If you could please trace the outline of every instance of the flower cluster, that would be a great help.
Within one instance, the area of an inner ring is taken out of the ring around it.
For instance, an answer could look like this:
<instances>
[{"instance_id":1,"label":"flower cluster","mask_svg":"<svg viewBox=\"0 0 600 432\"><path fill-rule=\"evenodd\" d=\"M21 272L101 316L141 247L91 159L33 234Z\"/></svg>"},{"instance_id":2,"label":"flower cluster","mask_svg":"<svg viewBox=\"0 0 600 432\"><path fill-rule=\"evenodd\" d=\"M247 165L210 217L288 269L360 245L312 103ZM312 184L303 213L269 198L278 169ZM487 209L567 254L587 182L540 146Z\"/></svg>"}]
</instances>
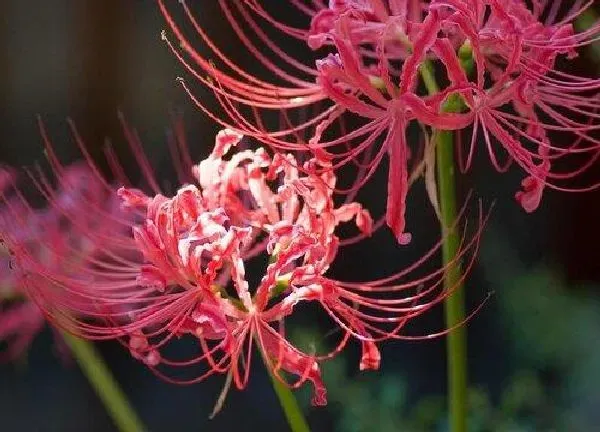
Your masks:
<instances>
[{"instance_id":1,"label":"flower cluster","mask_svg":"<svg viewBox=\"0 0 600 432\"><path fill-rule=\"evenodd\" d=\"M18 295L20 300L0 309L0 337L15 339L10 353L21 351L42 324L44 314L55 326L92 340L118 339L133 356L169 382L194 383L220 373L241 390L248 383L253 352L258 350L273 376L294 389L308 381L314 388L313 403L327 403L319 365L339 352L352 340L361 346L360 370L380 367L379 344L384 340L427 338L450 331L415 337L404 332L406 324L446 299L465 277L452 278L457 286L449 286L444 274L461 262L466 275L474 261L484 217L480 216L473 237L463 233L457 254L435 270L424 266L434 259L444 239L403 270L373 281L351 282L331 277L328 270L342 247L366 238L386 221L401 248L412 241L404 217L410 185L423 174L432 203L437 210L435 175L435 135L442 131L458 131L456 146L460 169L465 172L472 163L476 143L481 139L496 170L503 171L514 161L526 174L516 198L527 213L538 208L545 187L570 190L560 184L588 170L600 153L598 79L579 77L559 69L562 61L574 58L577 49L599 38L600 23L577 35L572 22L590 4L577 0L568 8L549 0L338 0L288 1L306 16L306 28L294 28L276 17L258 0L219 0L218 5L244 46L274 79L272 83L247 72L216 46L184 0L178 3L190 26L212 52L210 59L195 49L163 0L157 1L177 44L163 37L187 71L213 91L223 113L212 113L181 80L196 105L222 126L210 155L195 166L187 153L180 124L170 145L180 182L174 194L162 191L135 132L123 121L124 133L138 161L144 184L133 187L110 149L106 154L116 182L106 181L73 127L74 137L86 161L69 167L62 166L41 128L56 185L39 170L27 172L47 206L38 209L27 201L10 170L0 170L0 237L4 244L0 282L2 299ZM297 348L286 335L286 325L308 307L325 314L337 328L338 341L327 354ZM355 198L387 156L388 174L386 215L376 221ZM270 35L273 29L318 54L314 64L306 64L289 54ZM340 167L355 167L350 186L337 185ZM422 127L422 140L411 142L408 131L414 123ZM340 239L340 225L350 224L355 236ZM193 352L182 356L179 341L189 341ZM458 231L457 225L444 227L442 237ZM276 128L271 128L272 111L280 116Z\"/></svg>"},{"instance_id":2,"label":"flower cluster","mask_svg":"<svg viewBox=\"0 0 600 432\"><path fill-rule=\"evenodd\" d=\"M255 346L276 378L295 388L310 380L314 388L313 402L318 405L326 403L326 391L321 378L319 364L337 354L353 339L361 345L360 369L378 369L380 361L379 342L390 339L419 338L401 333L406 323L438 304L453 291L443 287L444 267L423 275L416 271L436 254L439 244L405 270L371 282L349 282L330 278L326 273L344 242L353 242L371 234L374 228L370 213L356 202L334 203L336 176L324 162L312 158L301 163L292 155L245 148L240 133L224 129L217 135L212 153L198 164L186 167L187 154L175 165L187 170L187 181L171 197L153 189L159 186L146 159L140 154L135 133L124 125L152 193L128 186L118 188L106 183L87 154L85 163L63 168L48 145L51 164L57 176L57 191L41 173L30 175L49 206L35 211L14 186L14 199L4 194L4 219L15 226L2 225L2 237L18 270L13 284L27 295L42 324L41 309L54 325L92 340L119 339L133 355L163 379L178 383L195 383L215 374L227 374L238 389L246 387ZM293 345L286 336L286 325L305 305L320 308L339 329L339 339L329 353L306 352ZM471 238L465 238L458 258L471 262L479 242L478 232ZM340 240L335 229L346 222L355 226L356 236ZM197 347L191 355L182 357L173 349L182 339ZM247 265L264 269L257 282L246 276Z\"/></svg>"},{"instance_id":3,"label":"flower cluster","mask_svg":"<svg viewBox=\"0 0 600 432\"><path fill-rule=\"evenodd\" d=\"M348 193L353 193L365 183L386 155L389 161L387 223L400 241L405 231L405 206L410 180L428 161L420 143L410 144L405 133L412 122L436 130L459 131L457 146L459 165L464 173L471 165L476 145L480 137L495 169L503 173L513 161L527 173L515 198L528 213L534 211L539 205L545 187L572 191L563 183L586 171L597 159L600 149L598 117L600 80L576 76L559 66L561 58L574 59L579 48L600 38L600 23L577 35L573 22L592 3L579 0L563 6L560 1L490 0L348 0L312 1L310 6L296 0L288 3L307 16L306 28L295 28L276 18L268 9L276 7L260 0L218 1L224 15L244 46L275 78L271 83L251 75L225 55L206 34L185 2L179 2L200 39L211 49L210 60L195 49L163 0L158 2L178 45L172 44L165 32L164 39L186 69L214 92L223 109L223 116L213 114L184 86L198 106L226 126L255 137L277 150L308 151L338 167L352 161L361 167ZM306 64L286 52L263 28L269 24L285 38L299 40L318 53L314 65ZM272 110L282 111L288 126L268 131L259 115ZM306 111L316 113L311 119L297 113ZM348 119L359 125L348 131ZM298 139L302 131L309 139ZM577 189L594 189L597 184Z\"/></svg>"}]
</instances>

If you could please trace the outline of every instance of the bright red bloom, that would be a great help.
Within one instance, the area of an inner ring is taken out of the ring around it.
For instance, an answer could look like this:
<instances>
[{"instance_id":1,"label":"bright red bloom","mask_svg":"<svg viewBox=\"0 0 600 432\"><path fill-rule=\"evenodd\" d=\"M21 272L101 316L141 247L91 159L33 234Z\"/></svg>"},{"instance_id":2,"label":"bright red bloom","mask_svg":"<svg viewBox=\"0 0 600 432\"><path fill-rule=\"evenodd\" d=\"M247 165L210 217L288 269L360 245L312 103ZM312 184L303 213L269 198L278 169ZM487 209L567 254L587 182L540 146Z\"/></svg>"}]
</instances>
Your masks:
<instances>
[{"instance_id":1,"label":"bright red bloom","mask_svg":"<svg viewBox=\"0 0 600 432\"><path fill-rule=\"evenodd\" d=\"M13 227L6 227L2 234L14 254L25 290L58 325L83 336L101 339L127 337L131 354L151 367L187 365L203 360L211 367L209 374L222 371L225 362L240 388L245 386L248 366L249 357L242 361L243 347L256 341L265 357L272 361L274 371L281 369L299 376L301 383L308 379L315 384L315 403L324 403L324 392L316 360L292 347L273 327L285 315L267 303L282 283L281 278L297 268L306 273L325 272L336 253L338 244L333 232L338 223L354 218L367 235L371 228L370 215L355 203L333 208L329 184L332 180L330 172L314 178L300 177L294 158L277 155L273 160L263 151L242 151L225 160L229 149L237 144L241 137L229 131L223 131L217 137L215 149L211 156L193 169L202 189L190 185L182 187L172 199L159 194L150 198L137 189L121 188L118 193L129 218L118 220L129 232L106 225L91 226L84 214L103 222L108 216L104 207L118 196L102 182L94 193L81 199L47 190L44 180L38 185L51 204L50 208L77 228L82 241L89 241L95 253L75 255L77 263L57 241L71 241L70 232L59 232L57 240L29 242L22 239ZM206 350L199 360L179 362L163 358L159 350L173 338L192 334ZM244 260L268 250L274 257L259 287L251 297L245 277ZM59 170L59 183L67 187L91 187L83 172L75 173ZM7 207L20 224L23 215L17 217L14 204L7 201ZM117 251L109 250L104 243L110 239L110 245L119 245ZM224 357L215 364L212 358L217 354ZM281 180L286 182L285 188L278 190ZM210 350L205 344L215 342Z\"/></svg>"},{"instance_id":2,"label":"bright red bloom","mask_svg":"<svg viewBox=\"0 0 600 432\"><path fill-rule=\"evenodd\" d=\"M309 380L314 385L314 404L325 404L326 391L321 380L319 363L339 353L353 337L363 346L359 369L377 369L381 360L377 343L386 339L416 338L402 334L405 324L441 302L452 290L444 290L442 284L445 267L422 276L413 276L437 251L439 244L413 264L398 273L377 281L356 283L338 281L325 275L341 244L334 230L343 222L354 221L362 236L371 234L372 222L368 213L357 202L334 206L333 195L336 179L330 169L323 169L319 161L309 160L300 167L292 155L275 154L272 158L263 149L233 151L243 137L226 129L217 135L214 152L191 170L199 185L183 185L172 198L159 193L149 196L137 189L120 188L118 193L102 182L96 199L87 198L76 201L80 207L68 219L75 224L83 212L107 218L106 204L120 198L125 217L118 217L119 229L92 226L83 237L92 241L94 253L77 255L80 261L66 260L60 249L50 247L44 259L34 253L38 249L20 241L9 229L6 237L23 277L23 288L58 326L89 339L118 339L128 346L132 356L143 362L158 375L172 382L194 383L214 374L229 374L238 388L244 388L247 383L255 343L273 374L294 388ZM320 355L301 351L286 339L285 323L294 316L300 303L311 303L324 310L341 330L341 339L330 353ZM268 258L262 278L254 285L245 275L250 259L260 254ZM183 359L170 356L170 345L180 339L192 340L197 352ZM457 260L477 251L480 228L472 240L465 241ZM148 176L152 171L143 158L140 165ZM295 382L286 381L280 371L296 376ZM193 377L182 379L179 370L185 368ZM48 259L74 265L48 265ZM59 184L76 186L66 176ZM58 197L50 200L57 207ZM148 177L147 184L158 183ZM98 170L89 162L92 173Z\"/></svg>"},{"instance_id":3,"label":"bright red bloom","mask_svg":"<svg viewBox=\"0 0 600 432\"><path fill-rule=\"evenodd\" d=\"M592 2L576 1L559 17L559 1L489 0L331 0L328 6L317 0L309 7L297 1L288 2L309 17L306 29L294 28L275 18L258 0L236 2L218 1L224 14L244 46L284 87L255 78L223 54L201 27L184 1L182 8L203 42L211 48L218 63L209 61L193 48L161 0L159 5L182 50L168 44L189 72L213 90L226 116L208 115L281 151L311 151L317 158L329 160L333 169L353 160L360 167L352 188L341 192L352 194L365 183L386 154L389 159L387 222L399 240L405 239L405 203L410 181L423 166L420 146L407 142L406 130L413 121L437 130L456 130L467 136L467 150L457 143L461 170L470 167L477 139L482 137L494 167L501 172L514 160L528 175L515 197L528 213L538 206L545 186L570 191L560 184L582 173L594 163L600 152L597 115L600 80L575 76L557 68L559 58L573 59L577 49L599 39L600 23L581 33L574 33L573 21ZM276 30L315 49L323 47L333 51L311 67L290 56L261 28L267 22ZM423 90L423 66L431 63L443 86L436 95L427 95ZM286 126L269 132L259 114L267 110L281 110ZM561 171L560 160L568 157L581 165ZM344 118L362 118L362 125L348 130ZM318 113L308 120L298 113L300 107ZM498 161L498 152L507 154L507 162ZM196 105L209 112L195 97ZM323 108L324 99L334 103ZM472 71L464 65L473 62Z\"/></svg>"}]
</instances>

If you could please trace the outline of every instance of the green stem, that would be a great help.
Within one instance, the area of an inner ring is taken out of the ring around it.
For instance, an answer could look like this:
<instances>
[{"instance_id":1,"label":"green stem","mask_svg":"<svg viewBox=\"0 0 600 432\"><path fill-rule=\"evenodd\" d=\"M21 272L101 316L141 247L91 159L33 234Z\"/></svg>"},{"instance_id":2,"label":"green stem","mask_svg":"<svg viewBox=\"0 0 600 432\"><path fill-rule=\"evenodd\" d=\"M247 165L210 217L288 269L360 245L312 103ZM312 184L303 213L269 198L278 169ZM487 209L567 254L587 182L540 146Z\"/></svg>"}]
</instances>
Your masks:
<instances>
[{"instance_id":1,"label":"green stem","mask_svg":"<svg viewBox=\"0 0 600 432\"><path fill-rule=\"evenodd\" d=\"M138 432L146 430L142 423L129 403L126 397L99 354L91 343L78 338L67 333L63 332L62 334L73 355L109 414L120 432Z\"/></svg>"},{"instance_id":2,"label":"green stem","mask_svg":"<svg viewBox=\"0 0 600 432\"><path fill-rule=\"evenodd\" d=\"M292 432L310 432L309 426L305 419L298 403L290 388L282 383L269 371L269 375L271 378L274 389L289 425Z\"/></svg>"},{"instance_id":3,"label":"green stem","mask_svg":"<svg viewBox=\"0 0 600 432\"><path fill-rule=\"evenodd\" d=\"M442 247L443 263L448 266L444 278L444 289L454 291L445 299L445 312L446 328L454 328L447 336L447 363L450 431L455 432L466 432L467 428L467 350L466 327L460 324L465 320L465 299L464 288L461 282L461 270L460 263L455 259L459 251L460 238L455 224L457 216L453 136L452 132L440 130L437 134L436 152L440 210L442 231L445 237Z\"/></svg>"},{"instance_id":4,"label":"green stem","mask_svg":"<svg viewBox=\"0 0 600 432\"><path fill-rule=\"evenodd\" d=\"M465 326L460 325L465 319L465 299L464 288L461 282L461 269L460 262L456 258L459 251L460 239L456 226L457 212L455 182L453 134L449 131L434 131L433 136L436 141L436 158L441 228L444 239L442 246L443 263L447 267L444 277L444 286L447 291L453 291L445 300L445 320L447 328L454 328L447 336L447 362L449 417L449 431L454 432L467 432L467 343ZM421 67L420 72L427 91L431 94L436 94L439 90L435 77L433 66L426 61ZM445 105L443 111L450 112L460 111L463 103L458 96L451 95ZM461 52L464 68L468 73L472 68L472 61L469 65L469 56Z\"/></svg>"},{"instance_id":5,"label":"green stem","mask_svg":"<svg viewBox=\"0 0 600 432\"><path fill-rule=\"evenodd\" d=\"M260 350L261 355L263 359L264 364L271 379L273 387L283 410L289 426L292 432L310 432L310 428L295 397L290 388L282 383L273 373L271 369L272 364L264 352ZM260 342L255 335L256 344L260 346Z\"/></svg>"}]
</instances>

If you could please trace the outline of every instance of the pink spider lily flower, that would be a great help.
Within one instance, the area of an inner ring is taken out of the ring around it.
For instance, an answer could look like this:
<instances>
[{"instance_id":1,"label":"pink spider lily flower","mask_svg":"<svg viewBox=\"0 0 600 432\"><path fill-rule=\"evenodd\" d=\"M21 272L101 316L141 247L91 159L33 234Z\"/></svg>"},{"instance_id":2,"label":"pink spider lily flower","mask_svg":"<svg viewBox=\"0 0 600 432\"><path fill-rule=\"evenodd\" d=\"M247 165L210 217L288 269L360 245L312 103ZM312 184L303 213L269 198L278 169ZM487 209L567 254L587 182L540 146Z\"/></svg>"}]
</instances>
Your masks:
<instances>
[{"instance_id":1,"label":"pink spider lily flower","mask_svg":"<svg viewBox=\"0 0 600 432\"><path fill-rule=\"evenodd\" d=\"M561 190L573 190L560 184L588 170L598 158L598 95L600 80L575 76L560 69L558 65L562 56L569 60L577 55L576 50L597 40L600 35L600 23L585 31L575 35L574 20L594 2L574 1L566 11L563 18L557 19L561 2L534 1L532 7L521 1L500 2L488 1L482 3L467 25L464 19L457 25L467 34L475 32L476 37L468 36L466 42L472 47L477 71L476 86L484 90L483 97L467 98L468 109L476 114L466 158L462 157L464 152L462 145L458 146L462 170L467 169L472 161L476 137L481 129L493 165L500 171L504 171L513 160L529 175L522 182L523 190L516 193L516 199L527 212L532 212L539 204L545 186ZM509 157L505 165L499 162L494 149L496 143L501 145ZM565 156L569 171L554 169ZM579 164L574 170L568 162L572 159ZM595 188L595 184L578 190Z\"/></svg>"},{"instance_id":2,"label":"pink spider lily flower","mask_svg":"<svg viewBox=\"0 0 600 432\"><path fill-rule=\"evenodd\" d=\"M304 91L310 91L311 97L303 96L283 88L267 84L250 76L223 54L202 29L187 5L182 1L183 10L200 37L212 50L225 67L221 69L194 50L192 46L174 20L164 3L159 1L160 8L183 50L182 54L166 39L169 46L188 71L215 92L216 96L230 120L221 120L203 106L201 102L193 98L200 108L213 118L225 125L257 138L280 151L311 151L320 161L329 160L328 168L335 169L350 161L357 160L358 173L352 186L346 189L336 189L335 192L347 194L350 202L360 187L369 180L374 170L385 154L386 144L374 155L375 141L387 126L381 117L390 118L392 110L387 104L383 108L373 107L368 114L369 118L380 117L380 121L373 123L328 142L320 142L321 135L334 126L345 130L345 123L341 117L344 112L364 114L348 97L341 101L332 96L330 87L322 76L322 66L326 59L308 68L281 51L260 29L256 19L266 20L287 35L305 42L311 40L313 30L301 30L292 28L277 21L256 1L247 1L231 5L226 1L219 1L221 9L244 45L276 76L285 79L291 77L260 51L236 21L235 11L262 43L269 47L280 60L313 78L309 81L287 80L291 84ZM387 221L401 243L405 243L410 236L404 232L404 207L409 181L415 175L409 175L407 166L410 152L405 148L394 152L394 157L390 158L394 165L389 171L395 174L390 178L389 205ZM271 133L266 130L260 112L273 109L281 111L284 121L284 126ZM292 119L300 107L304 111L315 108L319 113L309 121L293 124ZM384 100L366 77L360 84L380 101ZM296 2L292 2L299 10L314 18L318 12ZM420 152L415 151L411 162L415 169L423 166L415 156ZM406 7L412 15L416 15L416 2ZM274 103L265 104L263 93L274 98ZM333 106L321 108L323 100L334 102ZM245 115L238 105L248 107L250 115ZM315 6L321 9L325 7L322 2L315 2ZM312 136L310 140L302 139L305 135ZM204 78L204 74L211 76L212 80Z\"/></svg>"},{"instance_id":3,"label":"pink spider lily flower","mask_svg":"<svg viewBox=\"0 0 600 432\"><path fill-rule=\"evenodd\" d=\"M192 46L162 1L158 3L183 52L168 44L188 71L213 90L228 119L220 120L223 124L256 138L278 150L310 151L321 160L329 160L333 170L351 161L359 167L355 182L349 189L335 191L355 195L386 155L389 159L387 222L399 240L405 239L405 203L410 181L424 164L420 146L407 142L406 130L412 122L439 130L454 130L467 137L456 143L461 170L466 171L472 163L476 141L481 137L494 167L502 172L514 161L527 173L521 189L515 197L528 213L538 207L545 186L561 190L574 190L563 184L587 170L597 159L600 147L598 135L598 79L578 77L560 70L558 60L574 58L577 49L599 39L600 23L576 35L572 21L593 3L576 0L559 18L560 2L539 1L457 0L432 1L394 0L334 0L306 6L298 2L289 2L311 18L308 29L297 29L277 20L258 0L247 0L233 4L223 0L218 3L241 42L268 70L297 90L310 90L311 97L297 97L276 86L257 79L224 56L195 19L189 7L182 2L184 13L222 67L202 56ZM308 68L280 49L259 24L270 23L275 29L314 48L326 48L333 52L316 62L316 68ZM424 95L422 74L423 65L431 63L442 78L440 91L434 95ZM269 133L259 113L279 109L288 126ZM292 111L302 106L317 113L309 120L294 124ZM349 131L344 118L363 119L360 124ZM274 95L278 102L264 104L262 92ZM298 72L296 77L282 71L283 64ZM320 109L313 104L324 100L334 103ZM507 154L507 162L499 161L499 153ZM299 76L314 76L316 80L308 82ZM208 113L200 101L192 95L194 102ZM472 59L473 71L463 68ZM576 190L595 188L596 184Z\"/></svg>"},{"instance_id":4,"label":"pink spider lily flower","mask_svg":"<svg viewBox=\"0 0 600 432\"><path fill-rule=\"evenodd\" d=\"M49 162L56 180L56 187L38 166L36 170L25 169L27 175L47 205L41 209L30 204L12 176L6 181L6 175L0 177L7 186L0 196L0 240L11 256L3 270L1 279L12 292L36 304L41 314L60 327L66 328L71 321L87 317L68 316L78 310L77 305L85 304L87 310L98 314L99 303L95 303L94 288L90 283L96 274L106 274L117 269L139 255L139 250L130 237L131 225L138 215L130 209L124 208L114 186L108 183L92 160L74 124L69 122L75 141L85 157L85 162L64 166L57 158L41 120L39 125ZM140 169L150 189L158 190L158 186L148 162L142 153L137 133L129 127L121 115L124 132L130 146L140 162ZM181 125L177 123L169 146L176 159L176 166L181 177L188 159L181 151L184 147ZM106 157L114 175L122 185L129 183L111 148L106 147ZM68 286L57 283L50 276L59 274L68 278L88 278L76 286Z\"/></svg>"},{"instance_id":5,"label":"pink spider lily flower","mask_svg":"<svg viewBox=\"0 0 600 432\"><path fill-rule=\"evenodd\" d=\"M242 136L224 130L217 137L214 153L192 170L203 189L190 185L182 187L172 199L160 194L150 198L137 189L121 188L118 193L125 210L133 214L129 221L130 232L112 231L111 243L120 245L122 250L82 259L74 271L48 264L10 230L5 236L22 273L25 290L57 325L82 336L98 339L125 338L132 355L151 367L191 365L200 360L170 361L159 352L173 338L191 334L203 345L217 339L217 345L204 353L203 358L218 370L211 359L217 347L229 360L231 373L240 389L246 385L247 378L237 373L239 363L249 361L240 350L248 336L260 344L263 355L271 359L278 357L277 368L300 376L299 385L307 379L315 384L315 403L324 403L324 393L316 360L294 348L268 326L283 317L268 308L269 292L281 283L279 273L297 267L296 261L304 257L314 271L325 271L337 252L338 243L332 233L337 224L355 218L361 229L368 235L372 224L369 214L357 204L348 204L334 209L326 182L332 182L329 172L318 178L314 186L308 178L299 177L294 158L277 155L271 160L264 151L239 151L225 161L229 149L237 144ZM260 289L251 299L244 276L244 261L266 250L272 251L278 258L268 268ZM86 213L107 216L102 210L103 202L84 201ZM268 184L286 180L289 187L280 191L270 189ZM47 253L53 262L64 258L53 245ZM87 232L88 240L101 238L98 227ZM226 290L230 284L237 299L231 300ZM61 166L50 152L54 166ZM69 184L68 179L61 179L60 184ZM57 207L59 199L51 200Z\"/></svg>"},{"instance_id":6,"label":"pink spider lily flower","mask_svg":"<svg viewBox=\"0 0 600 432\"><path fill-rule=\"evenodd\" d=\"M170 198L160 192L147 195L140 190L127 187L114 191L106 182L100 182L111 200L85 200L85 212L106 216L105 203L118 197L127 216L117 220L129 229L111 230L111 245L120 245L115 251L102 245L101 254L82 256L76 269L48 265L9 233L7 244L15 255L15 262L25 271L24 290L56 325L91 340L117 339L127 346L133 356L147 365L155 374L173 383L191 384L216 374L227 374L238 389L244 388L248 383L253 351L256 346L273 374L294 389L309 380L314 387L314 404L325 404L326 392L321 379L319 364L338 354L352 338L363 346L359 369L376 369L381 359L377 343L387 339L429 338L435 335L411 336L402 333L406 324L444 300L453 291L442 289L444 267L418 277L418 270L438 252L441 242L405 270L376 281L353 283L328 278L326 274L342 242L335 233L338 224L353 221L362 236L369 235L374 225L368 213L358 203L333 204L333 189L336 179L331 170L317 169L321 162L309 160L300 168L294 156L277 153L271 157L263 149L234 151L242 136L226 129L217 135L215 148L209 157L190 170L197 183L184 185ZM303 303L311 303L325 311L340 329L341 341L327 354L300 351L286 337L285 328ZM247 262L258 255L269 258L261 280L252 286L246 275ZM457 259L465 259L471 266L478 244L481 222L473 239L466 236ZM178 340L193 342L196 353L182 358L170 352ZM138 150L134 132L125 127L145 175L151 176L151 168ZM103 239L98 228L87 233L89 239ZM53 167L61 167L50 150ZM88 165L97 176L98 171L88 158ZM192 377L181 377L182 370ZM146 183L157 185L150 177Z\"/></svg>"},{"instance_id":7,"label":"pink spider lily flower","mask_svg":"<svg viewBox=\"0 0 600 432\"><path fill-rule=\"evenodd\" d=\"M304 64L281 50L261 29L261 24L258 20L266 20L287 36L305 43L310 35L308 30L293 28L277 21L257 2L239 2L219 1L219 7L244 45L274 77L273 82L264 81L249 74L222 52L200 25L185 2L179 2L185 15L201 39L212 51L211 57L204 56L196 50L177 24L165 2L159 1L159 5L171 30L177 39L177 44L172 44L165 33L163 37L182 64L195 78L214 91L225 115L221 116L212 112L184 86L200 109L223 126L247 136L257 138L279 152L300 151L310 151L321 163L331 161L325 145L308 143L308 137L334 123L344 129L344 124L341 118L344 110L330 104L327 96L316 80L319 73L314 64ZM343 149L339 156L339 160L323 164L323 169L334 169L355 158L357 152L350 151L340 139L338 147ZM348 202L352 201L360 184L364 183L366 169L360 168L354 187L333 190L348 195ZM292 1L293 6L309 18L325 5L321 1L314 2L314 8L305 5L298 1ZM268 116L273 111L281 113L281 118L275 130L268 130ZM252 29L248 33L238 25L239 18ZM313 118L302 120L310 110L316 113ZM261 50L267 48L276 60L270 58L269 54L263 55ZM295 72L286 72L286 66ZM253 34L258 38L258 42L252 39Z\"/></svg>"},{"instance_id":8,"label":"pink spider lily flower","mask_svg":"<svg viewBox=\"0 0 600 432\"><path fill-rule=\"evenodd\" d=\"M35 336L43 327L45 321L42 313L33 302L21 301L21 293L13 267L9 250L0 244L0 341L4 341L7 345L6 350L1 353L0 359L6 359L13 360L21 356L26 350ZM0 193L5 193L15 180L15 174L12 170L5 168L0 168ZM0 230L5 229L10 221L4 211L0 211Z\"/></svg>"},{"instance_id":9,"label":"pink spider lily flower","mask_svg":"<svg viewBox=\"0 0 600 432\"><path fill-rule=\"evenodd\" d=\"M509 156L509 162L515 161L529 174L516 198L526 211L531 212L539 205L544 186L563 189L557 182L575 177L590 167L598 157L597 93L600 81L567 74L555 68L560 55L566 55L570 59L576 55L576 49L599 39L600 24L580 34L574 34L573 21L593 2L575 1L558 21L560 2L533 2L532 7L519 0L505 2L493 1L456 0L417 5L410 11L407 2L392 2L370 1L347 1L331 2L329 8L320 12L313 21L314 37L321 43L334 44L339 54L339 66L354 65L364 66L369 55L377 58L378 63L362 70L352 66L350 75L336 73L331 81L342 91L358 89L360 101L378 96L365 86L364 75L384 92L401 91L418 81L418 68L425 59L441 63L445 69L449 85L436 98L422 98L426 105L440 109L438 103L458 94L464 101L463 112L472 118L472 131L465 161L462 146L458 146L461 170L465 171L470 166L477 137L483 136L493 164L500 171L507 169L497 160L495 144L499 143ZM568 172L553 171L551 163L568 155L587 156L582 165ZM415 117L418 122L440 129L466 129L455 124L440 124L441 117L430 118L431 112L419 112L417 108ZM460 48L472 53L475 63L475 76L471 80L461 67ZM559 147L551 142L548 135L559 131L567 145ZM405 61L400 70L395 71L391 62L398 59ZM432 30L427 42L424 27ZM364 49L365 44L374 47L374 53ZM327 18L317 26L320 15Z\"/></svg>"},{"instance_id":10,"label":"pink spider lily flower","mask_svg":"<svg viewBox=\"0 0 600 432\"><path fill-rule=\"evenodd\" d=\"M30 269L26 266L17 266L9 252L15 253L14 244L32 257L36 264L52 271L68 274L79 268L82 262L93 262L94 258L106 245L107 234L116 227L110 221L86 210L89 199L99 207L103 206L116 214L120 211L115 200L102 203L107 196L100 193L101 186L95 176L87 170L84 164L75 164L65 167L55 190L43 175L38 186L49 204L46 208L34 208L29 205L18 188L15 174L7 176L8 170L0 173L4 187L0 192L4 204L0 209L0 238L9 248L3 246L0 251L0 339L7 341L6 359L15 359L24 353L34 338L44 327L45 315L32 298L28 297L25 287ZM53 287L47 285L45 292L55 292ZM93 232L97 234L92 240L86 232ZM67 296L66 291L55 295ZM100 241L103 234L105 241Z\"/></svg>"},{"instance_id":11,"label":"pink spider lily flower","mask_svg":"<svg viewBox=\"0 0 600 432\"><path fill-rule=\"evenodd\" d=\"M15 298L23 305L17 307L28 315L13 313L5 315L4 338L14 329L18 331L11 336L17 337L33 326L26 323L43 323L42 317L64 328L74 319L86 319L67 315L78 311L76 306L85 302L87 309L98 312L97 304L92 304L95 298L92 294L94 287L89 284L94 275L117 269L140 252L131 240L124 237L131 232L131 224L137 214L123 208L114 187L107 182L91 159L73 122L68 121L74 138L86 161L64 167L56 156L43 124L39 119L40 132L55 179L56 187L38 166L35 170L26 169L27 176L47 205L39 209L39 198L34 206L29 203L15 180L15 172L11 170L0 170L0 180L5 190L0 189L0 243L10 255L1 259L0 285L11 309L21 304L12 302ZM132 150L140 162L140 169L150 189L159 190L148 161L144 157L137 134L120 115L125 135ZM183 178L188 162L181 123L176 121L168 146L175 158L179 176ZM130 184L111 148L106 146L106 157L113 174L121 184ZM89 277L85 283L69 287L55 283L49 275L60 274L66 277ZM9 345L9 350L17 352L11 346L27 347L24 342ZM30 340L34 332L22 338Z\"/></svg>"}]
</instances>

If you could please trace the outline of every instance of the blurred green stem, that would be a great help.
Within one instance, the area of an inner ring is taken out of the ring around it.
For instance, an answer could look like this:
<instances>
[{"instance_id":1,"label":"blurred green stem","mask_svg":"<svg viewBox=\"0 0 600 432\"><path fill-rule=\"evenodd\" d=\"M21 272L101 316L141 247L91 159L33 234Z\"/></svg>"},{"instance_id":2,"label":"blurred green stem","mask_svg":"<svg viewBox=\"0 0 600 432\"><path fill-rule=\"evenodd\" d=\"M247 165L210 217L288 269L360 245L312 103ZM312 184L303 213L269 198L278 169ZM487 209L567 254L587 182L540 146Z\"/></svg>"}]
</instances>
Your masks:
<instances>
[{"instance_id":1,"label":"blurred green stem","mask_svg":"<svg viewBox=\"0 0 600 432\"><path fill-rule=\"evenodd\" d=\"M121 389L92 343L78 338L70 334L63 332L62 335L77 362L98 396L120 432L138 432L146 430Z\"/></svg>"},{"instance_id":2,"label":"blurred green stem","mask_svg":"<svg viewBox=\"0 0 600 432\"><path fill-rule=\"evenodd\" d=\"M289 425L292 432L310 432L309 426L304 417L301 409L291 389L282 383L269 371L269 375L272 381L273 387L276 393Z\"/></svg>"},{"instance_id":3,"label":"blurred green stem","mask_svg":"<svg viewBox=\"0 0 600 432\"><path fill-rule=\"evenodd\" d=\"M598 15L594 9L588 8L584 13L580 15L576 21L575 25L577 30L581 32L586 30L592 27L598 20ZM593 59L596 63L600 63L600 42L596 41L596 42L590 45L589 48L593 55Z\"/></svg>"}]
</instances>

